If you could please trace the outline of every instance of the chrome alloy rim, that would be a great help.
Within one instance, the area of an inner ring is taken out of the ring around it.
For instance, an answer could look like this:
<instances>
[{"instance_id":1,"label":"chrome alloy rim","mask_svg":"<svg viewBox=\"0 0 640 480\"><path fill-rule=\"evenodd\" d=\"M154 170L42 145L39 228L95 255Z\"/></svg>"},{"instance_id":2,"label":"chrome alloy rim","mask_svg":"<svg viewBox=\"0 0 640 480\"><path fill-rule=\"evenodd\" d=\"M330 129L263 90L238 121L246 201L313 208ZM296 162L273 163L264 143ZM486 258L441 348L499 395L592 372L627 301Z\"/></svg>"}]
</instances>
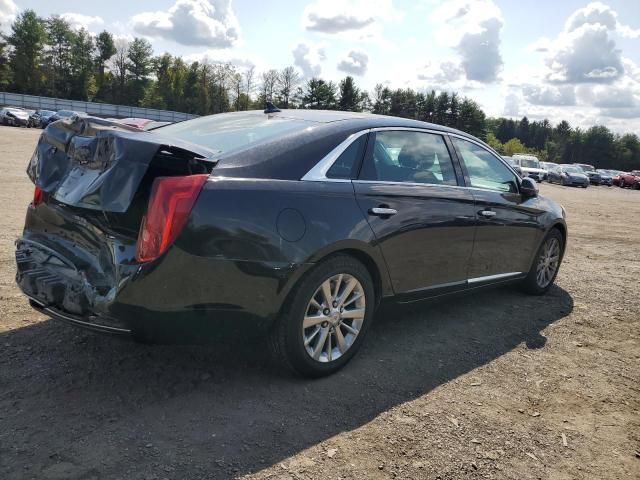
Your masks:
<instances>
[{"instance_id":1,"label":"chrome alloy rim","mask_svg":"<svg viewBox=\"0 0 640 480\"><path fill-rule=\"evenodd\" d=\"M558 239L554 238L551 238L544 244L542 253L537 266L537 283L539 287L544 288L551 282L559 266L560 254L560 245Z\"/></svg>"},{"instance_id":2,"label":"chrome alloy rim","mask_svg":"<svg viewBox=\"0 0 640 480\"><path fill-rule=\"evenodd\" d=\"M365 315L366 301L364 290L360 282L354 277L348 274L339 274L326 279L318 288L308 303L303 322L302 333L305 349L310 357L317 361L326 363L336 360L346 353L356 339L362 327Z\"/></svg>"}]
</instances>

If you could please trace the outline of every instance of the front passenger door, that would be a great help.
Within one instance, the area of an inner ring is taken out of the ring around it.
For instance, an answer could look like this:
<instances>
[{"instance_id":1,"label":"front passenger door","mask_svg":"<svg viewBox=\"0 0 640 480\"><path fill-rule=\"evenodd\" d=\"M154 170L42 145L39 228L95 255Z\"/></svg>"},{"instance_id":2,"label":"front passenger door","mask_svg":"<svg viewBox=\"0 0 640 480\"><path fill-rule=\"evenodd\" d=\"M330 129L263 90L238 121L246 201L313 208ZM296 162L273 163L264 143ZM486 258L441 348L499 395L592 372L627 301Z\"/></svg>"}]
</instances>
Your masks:
<instances>
[{"instance_id":1,"label":"front passenger door","mask_svg":"<svg viewBox=\"0 0 640 480\"><path fill-rule=\"evenodd\" d=\"M477 225L473 254L469 270L469 283L489 281L512 277L528 272L533 254L542 232L541 224L538 219L545 212L538 206L539 202L537 197L524 199L520 193L518 177L505 163L489 150L477 143L457 137L451 138L465 171L465 180L473 194L475 200Z\"/></svg>"}]
</instances>

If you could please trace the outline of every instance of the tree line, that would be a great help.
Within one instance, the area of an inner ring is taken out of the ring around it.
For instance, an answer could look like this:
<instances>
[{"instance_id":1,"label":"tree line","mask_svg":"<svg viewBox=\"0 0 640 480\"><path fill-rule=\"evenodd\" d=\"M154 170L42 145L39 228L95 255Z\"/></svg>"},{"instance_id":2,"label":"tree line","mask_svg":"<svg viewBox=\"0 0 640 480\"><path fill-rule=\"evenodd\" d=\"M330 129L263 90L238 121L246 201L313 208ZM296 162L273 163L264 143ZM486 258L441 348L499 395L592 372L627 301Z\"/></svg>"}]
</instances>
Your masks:
<instances>
[{"instance_id":1,"label":"tree line","mask_svg":"<svg viewBox=\"0 0 640 480\"><path fill-rule=\"evenodd\" d=\"M166 53L156 56L150 43L145 38L135 38L131 41L115 38L108 30L94 36L84 29L75 30L64 18L56 15L42 19L32 10L25 10L14 20L9 34L0 38L0 90L69 99L120 104L178 111L200 115L262 108L269 101L282 108L331 109L350 111L363 111L415 119L453 127L481 138L502 154L530 152L545 160L560 163L589 163L601 168L616 168L627 170L640 167L640 142L636 134L617 135L604 126L595 126L585 130L573 128L564 120L554 126L548 120L532 121L526 119L488 118L475 101L446 91L417 91L410 88L392 89L378 83L370 93L358 87L353 77L348 76L337 83L320 78L302 79L293 66L259 72L253 67L241 69L229 63L202 61L185 62L182 58Z\"/></svg>"}]
</instances>

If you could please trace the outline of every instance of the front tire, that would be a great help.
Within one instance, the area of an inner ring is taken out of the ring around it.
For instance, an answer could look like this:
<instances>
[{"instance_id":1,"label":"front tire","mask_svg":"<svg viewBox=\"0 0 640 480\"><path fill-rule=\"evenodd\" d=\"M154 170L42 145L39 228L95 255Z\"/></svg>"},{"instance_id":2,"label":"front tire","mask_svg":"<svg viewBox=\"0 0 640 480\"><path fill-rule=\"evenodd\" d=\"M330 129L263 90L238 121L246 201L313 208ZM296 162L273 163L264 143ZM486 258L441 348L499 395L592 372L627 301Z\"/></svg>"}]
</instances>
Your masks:
<instances>
[{"instance_id":1,"label":"front tire","mask_svg":"<svg viewBox=\"0 0 640 480\"><path fill-rule=\"evenodd\" d=\"M346 255L336 255L319 264L301 280L292 293L271 331L269 344L273 354L277 361L299 374L309 377L319 377L329 375L341 369L357 353L372 322L376 303L375 292L372 279L366 267L353 257Z\"/></svg>"},{"instance_id":2,"label":"front tire","mask_svg":"<svg viewBox=\"0 0 640 480\"><path fill-rule=\"evenodd\" d=\"M563 257L564 247L564 240L562 234L558 229L554 228L549 232L540 246L530 270L522 285L522 289L527 293L534 295L543 295L550 289L554 282L558 272Z\"/></svg>"}]
</instances>

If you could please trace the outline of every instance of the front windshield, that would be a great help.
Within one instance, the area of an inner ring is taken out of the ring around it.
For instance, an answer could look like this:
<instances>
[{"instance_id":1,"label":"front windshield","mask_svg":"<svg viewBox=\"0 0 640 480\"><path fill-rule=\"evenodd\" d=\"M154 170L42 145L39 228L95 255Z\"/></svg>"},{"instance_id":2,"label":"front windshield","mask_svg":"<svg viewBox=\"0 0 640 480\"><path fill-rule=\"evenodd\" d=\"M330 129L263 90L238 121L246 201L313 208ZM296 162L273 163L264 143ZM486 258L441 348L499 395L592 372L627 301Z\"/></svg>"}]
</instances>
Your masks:
<instances>
[{"instance_id":1,"label":"front windshield","mask_svg":"<svg viewBox=\"0 0 640 480\"><path fill-rule=\"evenodd\" d=\"M539 162L535 160L531 159L522 159L521 162L521 166L527 168L539 168Z\"/></svg>"},{"instance_id":2,"label":"front windshield","mask_svg":"<svg viewBox=\"0 0 640 480\"><path fill-rule=\"evenodd\" d=\"M567 167L563 167L563 172L570 173L574 173L578 174L579 173L583 173L582 170L577 167L571 166Z\"/></svg>"},{"instance_id":3,"label":"front windshield","mask_svg":"<svg viewBox=\"0 0 640 480\"><path fill-rule=\"evenodd\" d=\"M260 113L234 114L219 114L202 117L162 127L162 135L170 136L185 141L204 146L221 153L236 149L264 140L277 137L292 132L301 131L307 128L311 128L317 123L302 120L264 114Z\"/></svg>"}]
</instances>

